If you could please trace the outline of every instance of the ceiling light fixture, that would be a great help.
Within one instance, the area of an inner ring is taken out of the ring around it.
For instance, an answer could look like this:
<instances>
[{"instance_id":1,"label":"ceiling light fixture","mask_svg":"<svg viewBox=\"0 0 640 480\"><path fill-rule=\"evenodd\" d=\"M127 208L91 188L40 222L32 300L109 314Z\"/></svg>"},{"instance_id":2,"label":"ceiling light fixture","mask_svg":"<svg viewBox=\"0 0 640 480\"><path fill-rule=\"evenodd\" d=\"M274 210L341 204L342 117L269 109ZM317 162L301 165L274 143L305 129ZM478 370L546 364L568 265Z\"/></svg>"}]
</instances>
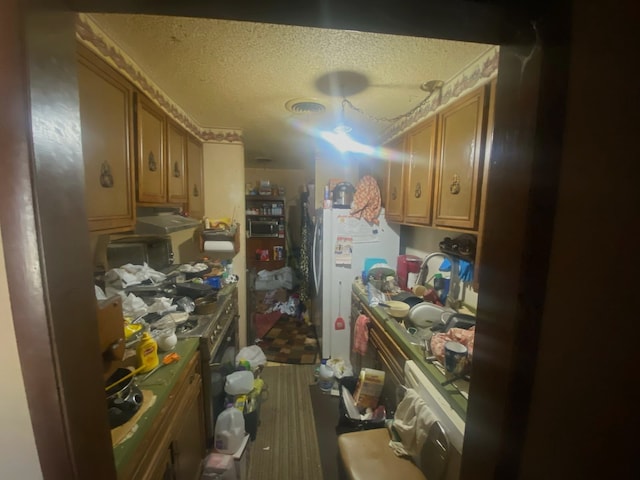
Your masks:
<instances>
[{"instance_id":1,"label":"ceiling light fixture","mask_svg":"<svg viewBox=\"0 0 640 480\"><path fill-rule=\"evenodd\" d=\"M337 134L347 134L352 131L352 128L346 124L345 119L345 105L349 101L344 97L341 103L341 108L340 123L335 127L333 131Z\"/></svg>"},{"instance_id":2,"label":"ceiling light fixture","mask_svg":"<svg viewBox=\"0 0 640 480\"><path fill-rule=\"evenodd\" d=\"M441 93L444 82L440 80L431 80L420 85L420 89L427 92L427 96L417 105L409 111L403 114L393 117L377 117L366 113L361 109L357 107L349 100L344 96L341 103L341 110L339 123L333 130L333 132L325 132L321 134L324 139L333 145L342 152L351 151L349 152L368 153L371 147L361 144L350 138L348 134L352 129L345 121L345 106L349 107L353 110L368 118L377 122L388 122L393 123L409 117L424 106L431 97L433 93L437 90Z\"/></svg>"}]
</instances>

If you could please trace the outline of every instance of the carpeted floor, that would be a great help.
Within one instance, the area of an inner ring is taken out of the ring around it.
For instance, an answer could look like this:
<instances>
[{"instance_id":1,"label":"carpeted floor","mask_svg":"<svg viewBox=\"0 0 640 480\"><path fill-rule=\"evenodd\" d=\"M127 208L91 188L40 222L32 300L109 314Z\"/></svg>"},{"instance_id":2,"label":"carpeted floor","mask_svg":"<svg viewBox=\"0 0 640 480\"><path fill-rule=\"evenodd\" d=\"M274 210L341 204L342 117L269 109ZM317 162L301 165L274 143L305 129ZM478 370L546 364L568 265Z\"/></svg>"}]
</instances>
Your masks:
<instances>
[{"instance_id":1,"label":"carpeted floor","mask_svg":"<svg viewBox=\"0 0 640 480\"><path fill-rule=\"evenodd\" d=\"M309 385L315 385L314 374L315 365L267 365L261 375L267 387L264 398L260 406L259 423L256 440L252 442L248 478L252 480L323 480L323 476L311 398L309 392Z\"/></svg>"},{"instance_id":2,"label":"carpeted floor","mask_svg":"<svg viewBox=\"0 0 640 480\"><path fill-rule=\"evenodd\" d=\"M300 364L312 365L316 363L318 352L318 343L315 331L315 327L288 315L282 315L269 331L264 335L258 344L262 349L268 361L281 363Z\"/></svg>"}]
</instances>

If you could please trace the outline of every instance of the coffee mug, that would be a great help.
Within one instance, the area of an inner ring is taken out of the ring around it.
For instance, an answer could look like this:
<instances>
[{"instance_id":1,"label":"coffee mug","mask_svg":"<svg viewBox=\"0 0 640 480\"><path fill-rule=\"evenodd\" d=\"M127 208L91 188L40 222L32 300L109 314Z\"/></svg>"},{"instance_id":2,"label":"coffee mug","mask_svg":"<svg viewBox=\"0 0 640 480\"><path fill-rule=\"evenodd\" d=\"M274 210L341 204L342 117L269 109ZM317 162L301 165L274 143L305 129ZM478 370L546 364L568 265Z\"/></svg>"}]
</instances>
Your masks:
<instances>
[{"instance_id":1,"label":"coffee mug","mask_svg":"<svg viewBox=\"0 0 640 480\"><path fill-rule=\"evenodd\" d=\"M445 357L444 359L446 372L456 375L460 375L465 371L467 364L468 348L461 343L453 341L445 342Z\"/></svg>"}]
</instances>

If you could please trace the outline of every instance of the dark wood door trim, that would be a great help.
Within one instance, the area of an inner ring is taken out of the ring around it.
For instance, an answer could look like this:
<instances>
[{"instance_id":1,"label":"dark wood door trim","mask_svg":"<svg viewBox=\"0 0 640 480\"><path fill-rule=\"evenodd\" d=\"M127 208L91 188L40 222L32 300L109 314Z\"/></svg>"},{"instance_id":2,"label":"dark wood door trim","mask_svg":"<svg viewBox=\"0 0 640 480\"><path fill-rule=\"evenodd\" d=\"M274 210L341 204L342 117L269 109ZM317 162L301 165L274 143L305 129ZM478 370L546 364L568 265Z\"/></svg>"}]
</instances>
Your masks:
<instances>
[{"instance_id":1,"label":"dark wood door trim","mask_svg":"<svg viewBox=\"0 0 640 480\"><path fill-rule=\"evenodd\" d=\"M0 61L3 110L0 142L3 170L0 180L1 216L5 257L12 311L29 409L42 472L46 479L115 478L105 404L99 349L84 198L83 162L81 156L77 83L75 78L73 16L51 1L46 11L33 7L23 11L25 3L14 0L3 3L0 19Z\"/></svg>"}]
</instances>

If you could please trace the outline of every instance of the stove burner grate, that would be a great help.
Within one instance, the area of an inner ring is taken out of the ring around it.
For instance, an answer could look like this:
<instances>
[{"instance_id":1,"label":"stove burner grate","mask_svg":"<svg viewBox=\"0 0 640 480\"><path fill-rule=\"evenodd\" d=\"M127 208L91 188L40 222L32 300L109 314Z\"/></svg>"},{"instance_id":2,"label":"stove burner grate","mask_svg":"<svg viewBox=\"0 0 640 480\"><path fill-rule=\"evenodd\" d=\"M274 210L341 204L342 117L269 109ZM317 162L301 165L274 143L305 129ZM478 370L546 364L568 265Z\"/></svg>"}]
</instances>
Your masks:
<instances>
[{"instance_id":1,"label":"stove burner grate","mask_svg":"<svg viewBox=\"0 0 640 480\"><path fill-rule=\"evenodd\" d=\"M195 329L198 325L198 320L195 318L190 318L181 324L176 326L176 334L180 335L181 334L185 334L190 332Z\"/></svg>"}]
</instances>

